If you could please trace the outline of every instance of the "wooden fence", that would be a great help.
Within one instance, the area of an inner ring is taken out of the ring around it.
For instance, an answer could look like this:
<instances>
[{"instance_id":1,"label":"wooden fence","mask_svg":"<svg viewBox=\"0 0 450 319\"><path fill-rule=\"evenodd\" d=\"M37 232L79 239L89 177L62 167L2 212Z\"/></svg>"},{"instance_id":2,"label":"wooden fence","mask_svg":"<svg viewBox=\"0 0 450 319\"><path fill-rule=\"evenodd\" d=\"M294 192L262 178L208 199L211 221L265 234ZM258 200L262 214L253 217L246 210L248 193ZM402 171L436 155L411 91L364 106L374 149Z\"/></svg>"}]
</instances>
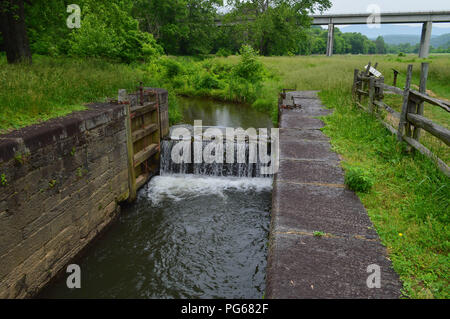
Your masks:
<instances>
[{"instance_id":1,"label":"wooden fence","mask_svg":"<svg viewBox=\"0 0 450 319\"><path fill-rule=\"evenodd\" d=\"M399 141L404 141L416 150L435 161L442 172L450 178L450 169L448 165L423 145L419 141L422 129L426 131L445 143L448 146L450 146L450 130L437 124L424 116L424 103L428 103L436 107L439 107L450 113L450 103L446 101L440 100L429 96L426 92L426 85L429 67L428 63L422 63L421 70L420 86L418 91L411 89L413 65L409 65L406 74L406 81L404 89L388 85L384 83L384 76L377 77L370 73L371 65L370 62L366 69L362 71L355 69L354 74L354 81L352 91L355 103L361 108L377 117L386 128L391 132L396 135ZM402 96L403 100L401 112L397 112L390 106L383 102L384 97L387 92ZM396 129L381 116L381 109L386 111L399 120L398 128ZM363 98L367 100L367 108L363 103Z\"/></svg>"}]
</instances>

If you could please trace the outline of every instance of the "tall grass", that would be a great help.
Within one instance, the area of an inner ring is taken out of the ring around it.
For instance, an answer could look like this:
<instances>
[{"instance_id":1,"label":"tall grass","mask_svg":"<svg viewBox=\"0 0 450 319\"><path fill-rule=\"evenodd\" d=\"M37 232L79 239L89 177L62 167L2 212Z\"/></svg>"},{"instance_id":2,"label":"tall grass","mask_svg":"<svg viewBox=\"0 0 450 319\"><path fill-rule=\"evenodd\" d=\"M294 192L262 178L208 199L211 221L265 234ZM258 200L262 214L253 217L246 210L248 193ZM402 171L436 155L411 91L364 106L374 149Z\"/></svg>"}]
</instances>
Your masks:
<instances>
[{"instance_id":1,"label":"tall grass","mask_svg":"<svg viewBox=\"0 0 450 319\"><path fill-rule=\"evenodd\" d=\"M148 86L153 85L151 76L140 68L121 64L112 63L99 59L84 59L52 58L40 56L33 56L33 65L8 65L4 58L0 58L0 130L5 131L67 114L84 108L84 103L104 101L108 97L116 97L118 89L123 88L134 91L138 85L139 81L143 81Z\"/></svg>"}]
</instances>

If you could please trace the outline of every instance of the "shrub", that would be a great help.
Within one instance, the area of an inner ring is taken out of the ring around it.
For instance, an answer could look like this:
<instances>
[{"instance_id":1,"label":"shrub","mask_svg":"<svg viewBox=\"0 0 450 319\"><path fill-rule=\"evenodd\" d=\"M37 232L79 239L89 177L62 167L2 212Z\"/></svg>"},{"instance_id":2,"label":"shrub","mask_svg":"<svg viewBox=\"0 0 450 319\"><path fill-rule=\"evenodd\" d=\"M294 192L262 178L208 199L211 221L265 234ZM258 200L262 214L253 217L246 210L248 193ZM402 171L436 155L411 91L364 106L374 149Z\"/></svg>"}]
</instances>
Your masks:
<instances>
[{"instance_id":1,"label":"shrub","mask_svg":"<svg viewBox=\"0 0 450 319\"><path fill-rule=\"evenodd\" d=\"M166 76L170 79L171 79L183 73L183 65L174 59L168 58L161 58L159 61L161 65L164 68L165 72L165 76Z\"/></svg>"},{"instance_id":2,"label":"shrub","mask_svg":"<svg viewBox=\"0 0 450 319\"><path fill-rule=\"evenodd\" d=\"M351 190L359 192L368 193L373 186L374 182L372 178L367 171L359 167L350 167L350 166L346 168L345 181L346 184Z\"/></svg>"},{"instance_id":3,"label":"shrub","mask_svg":"<svg viewBox=\"0 0 450 319\"><path fill-rule=\"evenodd\" d=\"M217 51L216 56L223 57L227 57L233 54L232 53L230 50L229 50L225 48L221 48Z\"/></svg>"},{"instance_id":4,"label":"shrub","mask_svg":"<svg viewBox=\"0 0 450 319\"><path fill-rule=\"evenodd\" d=\"M219 81L213 76L210 74L206 73L199 77L198 77L196 82L195 85L197 89L216 89L220 88Z\"/></svg>"},{"instance_id":5,"label":"shrub","mask_svg":"<svg viewBox=\"0 0 450 319\"><path fill-rule=\"evenodd\" d=\"M240 50L241 59L239 63L234 67L233 72L234 75L249 81L253 83L258 83L262 81L264 73L264 68L262 64L258 59L258 53L251 46L247 45L243 45Z\"/></svg>"}]
</instances>

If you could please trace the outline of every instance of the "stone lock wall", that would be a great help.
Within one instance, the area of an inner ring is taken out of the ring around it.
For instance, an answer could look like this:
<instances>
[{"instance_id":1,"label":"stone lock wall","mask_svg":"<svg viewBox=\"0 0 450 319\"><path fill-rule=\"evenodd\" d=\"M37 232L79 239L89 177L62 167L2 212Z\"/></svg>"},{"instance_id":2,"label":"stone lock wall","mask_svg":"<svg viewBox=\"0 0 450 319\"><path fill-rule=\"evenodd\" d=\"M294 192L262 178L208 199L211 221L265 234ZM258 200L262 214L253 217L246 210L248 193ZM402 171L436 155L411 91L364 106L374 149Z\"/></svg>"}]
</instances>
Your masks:
<instances>
[{"instance_id":1,"label":"stone lock wall","mask_svg":"<svg viewBox=\"0 0 450 319\"><path fill-rule=\"evenodd\" d=\"M89 106L89 110L72 114L68 116L25 128L0 137L0 298L21 298L33 296L101 231L118 213L120 209L118 203L128 198L128 173L125 117L126 110L124 105L103 103Z\"/></svg>"}]
</instances>

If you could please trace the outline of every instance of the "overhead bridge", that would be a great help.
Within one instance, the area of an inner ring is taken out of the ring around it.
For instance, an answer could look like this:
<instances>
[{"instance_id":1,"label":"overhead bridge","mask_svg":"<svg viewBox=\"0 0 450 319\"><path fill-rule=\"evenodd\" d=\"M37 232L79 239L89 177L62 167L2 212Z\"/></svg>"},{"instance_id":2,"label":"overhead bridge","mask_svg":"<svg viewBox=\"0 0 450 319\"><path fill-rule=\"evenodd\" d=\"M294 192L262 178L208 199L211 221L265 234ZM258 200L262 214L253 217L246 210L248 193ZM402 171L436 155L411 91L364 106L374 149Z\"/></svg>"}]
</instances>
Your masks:
<instances>
[{"instance_id":1,"label":"overhead bridge","mask_svg":"<svg viewBox=\"0 0 450 319\"><path fill-rule=\"evenodd\" d=\"M421 23L423 24L420 47L419 57L423 58L428 57L429 53L431 35L432 27L432 23L446 23L450 22L450 11L433 11L429 12L413 12L391 13L384 13L376 14L372 13L350 14L318 15L312 15L312 25L328 25L327 57L333 55L334 29L334 25L340 25L365 24L371 25L376 24L386 24ZM225 25L217 19L216 24L219 26ZM242 23L240 22L235 22L235 24Z\"/></svg>"}]
</instances>

